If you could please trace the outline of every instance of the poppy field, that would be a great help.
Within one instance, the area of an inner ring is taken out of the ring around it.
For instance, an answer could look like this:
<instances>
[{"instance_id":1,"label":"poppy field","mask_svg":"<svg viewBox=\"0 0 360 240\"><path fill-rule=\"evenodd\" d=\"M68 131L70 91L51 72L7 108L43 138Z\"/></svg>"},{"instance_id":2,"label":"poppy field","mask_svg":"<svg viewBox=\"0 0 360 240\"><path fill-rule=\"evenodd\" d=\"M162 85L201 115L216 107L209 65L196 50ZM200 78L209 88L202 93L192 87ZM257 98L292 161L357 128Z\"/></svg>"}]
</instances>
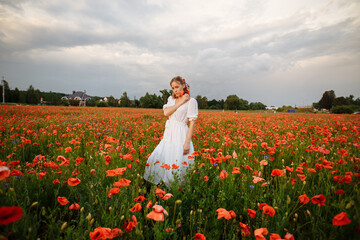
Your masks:
<instances>
[{"instance_id":1,"label":"poppy field","mask_svg":"<svg viewBox=\"0 0 360 240\"><path fill-rule=\"evenodd\" d=\"M163 136L166 118L161 110L149 109L30 106L19 106L1 105L0 113L0 239L297 239L358 239L360 235L359 187L360 135L360 118L356 115L265 113L245 113L200 111L193 136L195 164L189 169L184 182L174 182L170 189L162 184L157 186L147 183L143 179L147 159ZM180 166L163 164L166 171L175 171Z\"/></svg>"}]
</instances>

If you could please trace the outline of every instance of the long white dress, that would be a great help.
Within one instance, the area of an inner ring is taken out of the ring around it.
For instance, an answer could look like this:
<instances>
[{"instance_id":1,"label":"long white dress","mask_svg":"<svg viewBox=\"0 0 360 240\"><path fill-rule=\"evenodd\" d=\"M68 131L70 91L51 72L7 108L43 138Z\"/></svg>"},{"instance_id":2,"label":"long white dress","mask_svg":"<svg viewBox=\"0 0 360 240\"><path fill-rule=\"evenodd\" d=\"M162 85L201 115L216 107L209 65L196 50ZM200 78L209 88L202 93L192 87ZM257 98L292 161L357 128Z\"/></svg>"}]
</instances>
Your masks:
<instances>
[{"instance_id":1,"label":"long white dress","mask_svg":"<svg viewBox=\"0 0 360 240\"><path fill-rule=\"evenodd\" d=\"M198 105L196 99L190 98L187 102L182 105L172 114L166 122L163 138L148 158L145 170L144 179L157 185L162 181L169 187L176 177L179 181L183 181L186 171L186 169L191 167L194 162L194 158L188 158L194 151L193 143L190 140L190 149L188 155L183 155L183 147L188 130L187 122L189 121L196 120L198 115ZM175 105L175 100L171 95L166 103L163 107L163 110L168 107Z\"/></svg>"}]
</instances>

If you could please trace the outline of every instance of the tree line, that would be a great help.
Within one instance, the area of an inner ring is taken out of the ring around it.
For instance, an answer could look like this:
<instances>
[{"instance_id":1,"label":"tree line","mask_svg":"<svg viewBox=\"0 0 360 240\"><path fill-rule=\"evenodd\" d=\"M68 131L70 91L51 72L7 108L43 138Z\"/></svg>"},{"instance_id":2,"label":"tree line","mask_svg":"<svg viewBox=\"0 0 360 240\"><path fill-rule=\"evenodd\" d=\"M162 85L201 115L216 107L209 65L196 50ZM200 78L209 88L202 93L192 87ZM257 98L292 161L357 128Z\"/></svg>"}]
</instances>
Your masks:
<instances>
[{"instance_id":1,"label":"tree line","mask_svg":"<svg viewBox=\"0 0 360 240\"><path fill-rule=\"evenodd\" d=\"M16 87L14 90L10 89L8 82L4 80L5 92L5 102L10 103L37 104L55 105L74 106L79 106L79 100L71 99L67 100L61 99L68 94L54 92L43 92L38 89L35 89L31 84L27 90L20 90ZM161 109L163 105L167 102L168 97L172 95L172 90L163 89L159 91L160 95L146 93L146 94L138 99L135 98L131 100L125 91L119 99L114 98L113 96L107 97L107 101L102 101L102 97L95 96L88 100L86 100L86 106L113 107L123 107L146 108L157 108ZM215 109L238 110L266 110L266 105L260 102L253 102L249 103L246 99L239 98L236 94L230 95L225 99L218 100L214 99L210 100L205 96L198 95L194 98L197 100L199 109Z\"/></svg>"},{"instance_id":2,"label":"tree line","mask_svg":"<svg viewBox=\"0 0 360 240\"><path fill-rule=\"evenodd\" d=\"M337 98L334 90L330 90L324 92L321 98L318 102L313 103L314 108L319 109L326 109L333 113L351 113L355 112L360 111L360 98L356 98L355 100L353 95L349 95L348 97L344 97L342 96L338 97Z\"/></svg>"}]
</instances>

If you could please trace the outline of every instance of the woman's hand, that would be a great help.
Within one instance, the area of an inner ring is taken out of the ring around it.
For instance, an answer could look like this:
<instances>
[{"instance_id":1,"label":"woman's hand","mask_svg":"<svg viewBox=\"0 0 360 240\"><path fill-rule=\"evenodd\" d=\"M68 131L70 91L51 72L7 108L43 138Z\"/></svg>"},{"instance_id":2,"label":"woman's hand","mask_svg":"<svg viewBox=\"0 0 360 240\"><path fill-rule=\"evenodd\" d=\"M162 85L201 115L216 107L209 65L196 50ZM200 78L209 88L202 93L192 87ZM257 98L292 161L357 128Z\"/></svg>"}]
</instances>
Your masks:
<instances>
[{"instance_id":1,"label":"woman's hand","mask_svg":"<svg viewBox=\"0 0 360 240\"><path fill-rule=\"evenodd\" d=\"M183 155L185 155L189 154L190 148L190 143L186 142L185 142L183 146Z\"/></svg>"},{"instance_id":2,"label":"woman's hand","mask_svg":"<svg viewBox=\"0 0 360 240\"><path fill-rule=\"evenodd\" d=\"M179 104L181 105L188 101L190 98L189 94L185 93L184 95L179 98Z\"/></svg>"}]
</instances>

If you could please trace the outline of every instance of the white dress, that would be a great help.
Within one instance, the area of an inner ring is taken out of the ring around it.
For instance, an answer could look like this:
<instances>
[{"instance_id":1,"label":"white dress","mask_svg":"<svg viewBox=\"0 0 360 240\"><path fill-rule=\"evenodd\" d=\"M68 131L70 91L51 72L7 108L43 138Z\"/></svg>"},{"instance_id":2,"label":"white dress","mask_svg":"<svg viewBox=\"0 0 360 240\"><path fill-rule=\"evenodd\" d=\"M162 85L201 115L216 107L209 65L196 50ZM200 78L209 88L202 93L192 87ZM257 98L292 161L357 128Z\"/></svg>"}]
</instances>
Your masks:
<instances>
[{"instance_id":1,"label":"white dress","mask_svg":"<svg viewBox=\"0 0 360 240\"><path fill-rule=\"evenodd\" d=\"M190 149L188 155L183 155L183 147L188 130L187 122L189 121L196 120L198 115L198 106L197 102L194 98L190 98L187 102L182 105L172 114L166 122L163 138L148 158L145 170L144 179L157 185L162 181L169 187L174 179L183 180L187 168L190 168L194 162L194 158L190 159L188 158L194 151L193 143L190 140ZM175 105L175 99L171 96L169 96L167 104L163 105L163 110L168 107Z\"/></svg>"}]
</instances>

